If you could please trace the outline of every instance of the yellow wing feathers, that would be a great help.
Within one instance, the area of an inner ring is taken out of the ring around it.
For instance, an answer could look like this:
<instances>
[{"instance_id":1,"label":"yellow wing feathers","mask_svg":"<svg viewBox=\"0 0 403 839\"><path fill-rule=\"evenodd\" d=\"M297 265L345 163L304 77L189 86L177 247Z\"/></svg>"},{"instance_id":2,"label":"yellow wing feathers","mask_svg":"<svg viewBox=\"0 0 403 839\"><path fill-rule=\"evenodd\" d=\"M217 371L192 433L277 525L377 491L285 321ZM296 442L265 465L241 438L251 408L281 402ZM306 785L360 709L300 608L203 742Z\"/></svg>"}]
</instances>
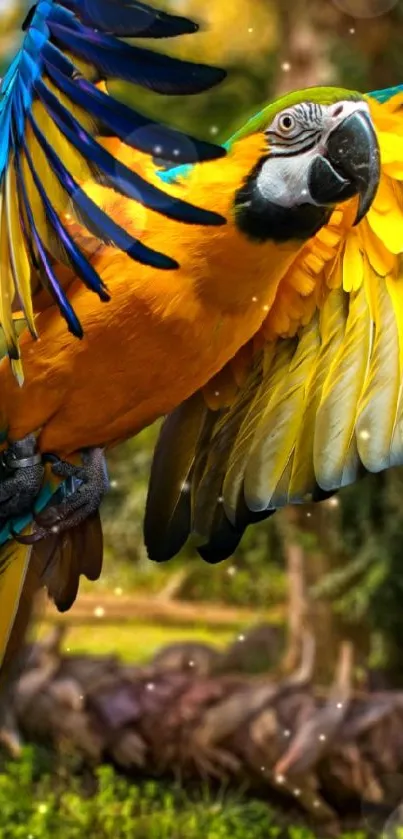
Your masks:
<instances>
[{"instance_id":1,"label":"yellow wing feathers","mask_svg":"<svg viewBox=\"0 0 403 839\"><path fill-rule=\"evenodd\" d=\"M366 219L355 229L355 201L336 209L327 225L300 250L278 286L275 299L258 334L249 345L253 356L246 379L240 380L233 399L215 405L208 385L204 390L209 411L206 432L195 441L196 451L187 457L200 466L194 470L191 484L192 528L205 544L222 534L222 510L231 526L238 528L279 506L318 498L356 480L365 471L376 472L403 462L403 115L400 95L386 105L370 104L379 135L383 168L380 190ZM230 364L221 373L221 391L227 375L227 395L235 378ZM154 491L151 484L148 509L151 517Z\"/></svg>"}]
</instances>

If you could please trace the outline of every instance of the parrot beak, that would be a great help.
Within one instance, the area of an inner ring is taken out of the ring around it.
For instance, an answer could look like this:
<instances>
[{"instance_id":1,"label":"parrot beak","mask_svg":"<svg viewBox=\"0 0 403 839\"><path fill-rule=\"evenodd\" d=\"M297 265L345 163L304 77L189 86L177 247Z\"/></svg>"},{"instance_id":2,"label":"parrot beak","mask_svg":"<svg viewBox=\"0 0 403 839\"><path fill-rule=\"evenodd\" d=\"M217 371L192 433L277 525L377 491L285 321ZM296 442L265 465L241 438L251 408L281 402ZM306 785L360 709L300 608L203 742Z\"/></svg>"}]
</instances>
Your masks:
<instances>
[{"instance_id":1,"label":"parrot beak","mask_svg":"<svg viewBox=\"0 0 403 839\"><path fill-rule=\"evenodd\" d=\"M328 135L325 154L316 157L311 168L309 178L309 187L312 198L319 205L329 205L338 203L358 195L359 199L358 211L354 224L359 224L370 208L376 195L381 175L380 154L377 137L368 112L358 109L338 124Z\"/></svg>"}]
</instances>

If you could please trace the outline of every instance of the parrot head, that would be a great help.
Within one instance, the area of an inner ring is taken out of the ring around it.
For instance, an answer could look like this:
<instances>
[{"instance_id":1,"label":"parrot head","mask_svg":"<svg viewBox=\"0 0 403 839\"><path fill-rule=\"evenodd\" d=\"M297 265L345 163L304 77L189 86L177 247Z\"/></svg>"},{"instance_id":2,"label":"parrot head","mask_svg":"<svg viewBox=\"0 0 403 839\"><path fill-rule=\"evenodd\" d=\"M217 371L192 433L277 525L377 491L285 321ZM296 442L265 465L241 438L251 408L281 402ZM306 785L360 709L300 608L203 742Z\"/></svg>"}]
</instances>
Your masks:
<instances>
[{"instance_id":1,"label":"parrot head","mask_svg":"<svg viewBox=\"0 0 403 839\"><path fill-rule=\"evenodd\" d=\"M235 198L235 217L238 227L249 237L264 241L269 239L278 242L293 240L305 240L316 233L328 220L336 205L358 195L358 208L355 224L359 223L369 210L375 197L380 179L380 156L379 147L368 104L360 94L334 89L313 88L284 98L264 109L230 139L228 146L251 134L263 134L264 147L260 158L246 177Z\"/></svg>"}]
</instances>

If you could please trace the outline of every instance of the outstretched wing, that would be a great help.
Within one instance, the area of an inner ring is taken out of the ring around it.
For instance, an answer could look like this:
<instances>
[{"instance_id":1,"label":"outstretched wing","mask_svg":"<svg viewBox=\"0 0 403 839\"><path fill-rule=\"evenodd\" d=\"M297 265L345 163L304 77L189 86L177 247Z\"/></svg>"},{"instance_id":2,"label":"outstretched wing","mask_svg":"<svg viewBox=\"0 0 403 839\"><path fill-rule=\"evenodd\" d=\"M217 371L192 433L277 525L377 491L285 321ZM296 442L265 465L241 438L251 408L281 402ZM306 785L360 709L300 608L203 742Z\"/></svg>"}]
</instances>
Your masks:
<instances>
[{"instance_id":1,"label":"outstretched wing","mask_svg":"<svg viewBox=\"0 0 403 839\"><path fill-rule=\"evenodd\" d=\"M200 555L213 563L232 554L248 524L264 519L286 504L322 500L367 472L377 472L403 463L403 94L398 95L386 105L371 105L381 149L383 172L378 195L365 220L354 229L354 208L348 205L336 211L328 224L306 245L280 283L276 302L251 345L242 349L243 362L249 350L250 368L240 379L241 358L234 359L212 383L167 418L157 446L150 483L144 535L151 558L161 562L177 552L191 532L198 534ZM226 394L220 407L216 393ZM174 479L168 481L169 468Z\"/></svg>"},{"instance_id":2,"label":"outstretched wing","mask_svg":"<svg viewBox=\"0 0 403 839\"><path fill-rule=\"evenodd\" d=\"M65 213L76 218L94 236L127 252L134 260L162 269L173 269L178 265L167 256L149 248L131 236L99 208L87 195L86 186L95 180L156 211L182 222L211 225L224 223L219 215L171 198L120 162L96 139L97 135L115 136L141 152L155 154L186 163L216 158L226 154L222 148L196 139L146 118L108 95L104 81L111 78L132 82L164 94L194 94L209 88L223 79L226 73L219 69L178 60L128 43L119 37L160 38L196 32L197 26L187 19L163 13L135 0L40 0L29 14L24 25L26 32L22 46L2 82L0 90L0 317L10 358L19 360L18 342L12 316L13 307L22 308L31 332L35 335L32 294L40 285L50 292L72 332L80 338L81 326L55 273L54 262L65 263L104 301L109 296L94 269L69 232Z\"/></svg>"}]
</instances>

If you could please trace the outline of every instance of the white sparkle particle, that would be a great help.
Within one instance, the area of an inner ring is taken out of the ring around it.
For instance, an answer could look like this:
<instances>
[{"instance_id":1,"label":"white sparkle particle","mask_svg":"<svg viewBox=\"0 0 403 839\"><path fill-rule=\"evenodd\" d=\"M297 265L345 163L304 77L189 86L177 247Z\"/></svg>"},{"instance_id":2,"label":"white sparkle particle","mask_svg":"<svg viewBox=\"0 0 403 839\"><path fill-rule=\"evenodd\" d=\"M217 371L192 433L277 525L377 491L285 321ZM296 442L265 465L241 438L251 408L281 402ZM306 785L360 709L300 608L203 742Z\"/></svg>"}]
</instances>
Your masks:
<instances>
[{"instance_id":1,"label":"white sparkle particle","mask_svg":"<svg viewBox=\"0 0 403 839\"><path fill-rule=\"evenodd\" d=\"M349 30L349 34L353 35L354 33L355 35L355 31L356 31L354 27L351 27Z\"/></svg>"},{"instance_id":2,"label":"white sparkle particle","mask_svg":"<svg viewBox=\"0 0 403 839\"><path fill-rule=\"evenodd\" d=\"M268 305L264 305L263 308L264 311L267 312L269 311L269 307Z\"/></svg>"},{"instance_id":3,"label":"white sparkle particle","mask_svg":"<svg viewBox=\"0 0 403 839\"><path fill-rule=\"evenodd\" d=\"M151 692L155 690L155 684L152 682L150 682L146 684L146 689Z\"/></svg>"},{"instance_id":4,"label":"white sparkle particle","mask_svg":"<svg viewBox=\"0 0 403 839\"><path fill-rule=\"evenodd\" d=\"M70 647L66 647L66 651L69 652L70 652L71 648Z\"/></svg>"},{"instance_id":5,"label":"white sparkle particle","mask_svg":"<svg viewBox=\"0 0 403 839\"><path fill-rule=\"evenodd\" d=\"M224 500L223 496L219 496L218 499L218 503L222 504Z\"/></svg>"},{"instance_id":6,"label":"white sparkle particle","mask_svg":"<svg viewBox=\"0 0 403 839\"><path fill-rule=\"evenodd\" d=\"M301 795L301 790L297 788L295 789L294 790L294 794L297 798L298 797Z\"/></svg>"},{"instance_id":7,"label":"white sparkle particle","mask_svg":"<svg viewBox=\"0 0 403 839\"><path fill-rule=\"evenodd\" d=\"M242 643L243 642L245 641L245 635L242 634L238 636L238 641Z\"/></svg>"},{"instance_id":8,"label":"white sparkle particle","mask_svg":"<svg viewBox=\"0 0 403 839\"><path fill-rule=\"evenodd\" d=\"M156 155L160 155L162 152L162 146L158 145L157 144L154 148L154 154Z\"/></svg>"},{"instance_id":9,"label":"white sparkle particle","mask_svg":"<svg viewBox=\"0 0 403 839\"><path fill-rule=\"evenodd\" d=\"M317 800L316 799L313 803L313 805L316 809L317 808L320 806L320 802Z\"/></svg>"},{"instance_id":10,"label":"white sparkle particle","mask_svg":"<svg viewBox=\"0 0 403 839\"><path fill-rule=\"evenodd\" d=\"M261 766L261 771L264 772L266 771L266 767L265 766Z\"/></svg>"},{"instance_id":11,"label":"white sparkle particle","mask_svg":"<svg viewBox=\"0 0 403 839\"><path fill-rule=\"evenodd\" d=\"M105 614L105 610L103 607L99 606L94 609L94 616L98 618L102 618Z\"/></svg>"},{"instance_id":12,"label":"white sparkle particle","mask_svg":"<svg viewBox=\"0 0 403 839\"><path fill-rule=\"evenodd\" d=\"M322 734L319 735L319 740L323 742L326 741L326 735Z\"/></svg>"},{"instance_id":13,"label":"white sparkle particle","mask_svg":"<svg viewBox=\"0 0 403 839\"><path fill-rule=\"evenodd\" d=\"M180 150L178 149L174 149L173 152L174 157L178 157L180 154Z\"/></svg>"},{"instance_id":14,"label":"white sparkle particle","mask_svg":"<svg viewBox=\"0 0 403 839\"><path fill-rule=\"evenodd\" d=\"M248 33L251 34L252 34L254 30L253 27L249 27L248 29Z\"/></svg>"},{"instance_id":15,"label":"white sparkle particle","mask_svg":"<svg viewBox=\"0 0 403 839\"><path fill-rule=\"evenodd\" d=\"M114 590L115 597L116 596L121 596L123 593L123 589L120 587L116 587Z\"/></svg>"},{"instance_id":16,"label":"white sparkle particle","mask_svg":"<svg viewBox=\"0 0 403 839\"><path fill-rule=\"evenodd\" d=\"M59 531L59 526L55 525L51 527L51 531L54 533L58 533Z\"/></svg>"},{"instance_id":17,"label":"white sparkle particle","mask_svg":"<svg viewBox=\"0 0 403 839\"><path fill-rule=\"evenodd\" d=\"M217 135L219 130L218 126L214 125L213 124L210 128L210 134L214 135L213 136Z\"/></svg>"},{"instance_id":18,"label":"white sparkle particle","mask_svg":"<svg viewBox=\"0 0 403 839\"><path fill-rule=\"evenodd\" d=\"M110 486L113 490L114 489L118 486L118 484L117 480L111 480L110 482Z\"/></svg>"},{"instance_id":19,"label":"white sparkle particle","mask_svg":"<svg viewBox=\"0 0 403 839\"><path fill-rule=\"evenodd\" d=\"M182 493L183 492L189 492L190 488L190 483L186 481L184 481L181 486Z\"/></svg>"},{"instance_id":20,"label":"white sparkle particle","mask_svg":"<svg viewBox=\"0 0 403 839\"><path fill-rule=\"evenodd\" d=\"M340 503L339 499L335 497L328 500L328 505L333 508L335 508L339 507Z\"/></svg>"},{"instance_id":21,"label":"white sparkle particle","mask_svg":"<svg viewBox=\"0 0 403 839\"><path fill-rule=\"evenodd\" d=\"M284 72L288 72L291 70L291 66L290 62L286 61L281 64L281 68Z\"/></svg>"},{"instance_id":22,"label":"white sparkle particle","mask_svg":"<svg viewBox=\"0 0 403 839\"><path fill-rule=\"evenodd\" d=\"M191 659L188 663L190 668L193 668L195 666L195 662L192 660Z\"/></svg>"},{"instance_id":23,"label":"white sparkle particle","mask_svg":"<svg viewBox=\"0 0 403 839\"><path fill-rule=\"evenodd\" d=\"M215 392L215 396L217 397L221 394L220 393L217 389Z\"/></svg>"},{"instance_id":24,"label":"white sparkle particle","mask_svg":"<svg viewBox=\"0 0 403 839\"><path fill-rule=\"evenodd\" d=\"M370 432L367 430L363 430L359 433L359 437L363 440L369 440L371 435L370 436Z\"/></svg>"},{"instance_id":25,"label":"white sparkle particle","mask_svg":"<svg viewBox=\"0 0 403 839\"><path fill-rule=\"evenodd\" d=\"M253 297L252 298L252 302L257 302L258 298L255 296Z\"/></svg>"},{"instance_id":26,"label":"white sparkle particle","mask_svg":"<svg viewBox=\"0 0 403 839\"><path fill-rule=\"evenodd\" d=\"M311 518L312 517L312 513L309 512L306 514L307 518Z\"/></svg>"},{"instance_id":27,"label":"white sparkle particle","mask_svg":"<svg viewBox=\"0 0 403 839\"><path fill-rule=\"evenodd\" d=\"M291 736L291 731L287 729L283 732L285 738L287 738Z\"/></svg>"},{"instance_id":28,"label":"white sparkle particle","mask_svg":"<svg viewBox=\"0 0 403 839\"><path fill-rule=\"evenodd\" d=\"M337 704L337 708L340 709L344 708L343 707L343 703L342 702L338 702Z\"/></svg>"},{"instance_id":29,"label":"white sparkle particle","mask_svg":"<svg viewBox=\"0 0 403 839\"><path fill-rule=\"evenodd\" d=\"M231 567L227 569L227 574L232 577L237 573L237 569L233 566L231 566Z\"/></svg>"},{"instance_id":30,"label":"white sparkle particle","mask_svg":"<svg viewBox=\"0 0 403 839\"><path fill-rule=\"evenodd\" d=\"M280 785L285 783L285 776L283 775L277 775L275 778L276 783Z\"/></svg>"},{"instance_id":31,"label":"white sparkle particle","mask_svg":"<svg viewBox=\"0 0 403 839\"><path fill-rule=\"evenodd\" d=\"M38 812L41 814L45 814L48 810L48 806L44 803L42 803L38 805Z\"/></svg>"}]
</instances>

